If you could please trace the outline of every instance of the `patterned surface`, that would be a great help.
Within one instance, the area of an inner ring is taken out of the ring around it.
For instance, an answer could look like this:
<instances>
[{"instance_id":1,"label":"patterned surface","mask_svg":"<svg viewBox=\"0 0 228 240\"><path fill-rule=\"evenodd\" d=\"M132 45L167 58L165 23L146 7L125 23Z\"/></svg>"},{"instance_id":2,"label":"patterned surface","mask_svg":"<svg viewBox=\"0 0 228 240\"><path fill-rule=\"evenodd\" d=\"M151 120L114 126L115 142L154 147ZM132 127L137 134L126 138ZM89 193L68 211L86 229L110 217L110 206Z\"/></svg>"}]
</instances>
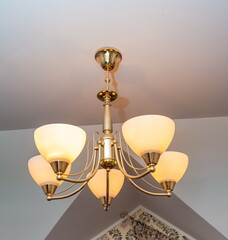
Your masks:
<instances>
[{"instance_id":1,"label":"patterned surface","mask_svg":"<svg viewBox=\"0 0 228 240\"><path fill-rule=\"evenodd\" d=\"M122 239L129 240L148 240L146 239L155 240L191 240L179 232L175 229L164 223L157 218L145 211L145 210L140 209L134 213L131 218L126 218L119 224L110 230L99 238L96 240L124 240Z\"/></svg>"}]
</instances>

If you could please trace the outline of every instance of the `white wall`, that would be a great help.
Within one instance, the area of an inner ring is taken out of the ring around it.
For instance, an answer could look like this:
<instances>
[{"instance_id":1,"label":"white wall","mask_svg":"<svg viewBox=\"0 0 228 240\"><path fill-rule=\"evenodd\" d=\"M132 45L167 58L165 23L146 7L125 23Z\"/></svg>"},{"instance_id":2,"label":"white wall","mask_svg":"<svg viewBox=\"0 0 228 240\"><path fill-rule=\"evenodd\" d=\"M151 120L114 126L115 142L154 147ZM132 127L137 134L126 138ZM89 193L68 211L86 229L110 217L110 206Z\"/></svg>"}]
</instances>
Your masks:
<instances>
[{"instance_id":1,"label":"white wall","mask_svg":"<svg viewBox=\"0 0 228 240\"><path fill-rule=\"evenodd\" d=\"M33 130L18 130L16 131L4 131L0 132L0 180L1 178L0 189L0 239L13 240L11 239L26 240L43 240L70 203L71 203L72 199L61 202L47 202L40 188L32 179L29 174L27 166L27 162L29 158L37 154L33 139Z\"/></svg>"},{"instance_id":2,"label":"white wall","mask_svg":"<svg viewBox=\"0 0 228 240\"><path fill-rule=\"evenodd\" d=\"M176 124L176 133L173 141L169 149L186 152L189 156L189 167L183 179L177 184L174 193L195 211L224 235L228 238L228 204L228 193L227 188L228 180L228 176L227 172L228 168L228 117L220 117L218 118L188 119L174 121Z\"/></svg>"}]
</instances>

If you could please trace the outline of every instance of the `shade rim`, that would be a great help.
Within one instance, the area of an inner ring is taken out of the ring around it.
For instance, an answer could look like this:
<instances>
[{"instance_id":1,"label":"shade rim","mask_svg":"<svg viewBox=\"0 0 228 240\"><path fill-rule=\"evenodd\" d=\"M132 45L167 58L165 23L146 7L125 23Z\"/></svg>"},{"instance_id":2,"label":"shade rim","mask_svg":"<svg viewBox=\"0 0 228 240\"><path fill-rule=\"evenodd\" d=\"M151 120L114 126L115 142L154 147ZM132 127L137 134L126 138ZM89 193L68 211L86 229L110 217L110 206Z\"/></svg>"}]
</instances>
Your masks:
<instances>
[{"instance_id":1,"label":"shade rim","mask_svg":"<svg viewBox=\"0 0 228 240\"><path fill-rule=\"evenodd\" d=\"M51 124L46 124L39 127L35 129L34 134L37 130L48 127L49 126L67 126L76 128L80 129L86 133L81 127L71 124L61 123L49 123Z\"/></svg>"},{"instance_id":2,"label":"shade rim","mask_svg":"<svg viewBox=\"0 0 228 240\"><path fill-rule=\"evenodd\" d=\"M182 152L171 150L167 151L166 151L161 154L170 153L176 153L181 155L185 155L183 156L187 157L188 161L189 159L188 155Z\"/></svg>"},{"instance_id":3,"label":"shade rim","mask_svg":"<svg viewBox=\"0 0 228 240\"><path fill-rule=\"evenodd\" d=\"M122 126L128 122L134 119L141 118L148 116L153 116L154 117L166 119L171 121L175 124L173 119L167 116L156 114L144 114L146 115L141 115L133 117L125 121L122 125Z\"/></svg>"}]
</instances>

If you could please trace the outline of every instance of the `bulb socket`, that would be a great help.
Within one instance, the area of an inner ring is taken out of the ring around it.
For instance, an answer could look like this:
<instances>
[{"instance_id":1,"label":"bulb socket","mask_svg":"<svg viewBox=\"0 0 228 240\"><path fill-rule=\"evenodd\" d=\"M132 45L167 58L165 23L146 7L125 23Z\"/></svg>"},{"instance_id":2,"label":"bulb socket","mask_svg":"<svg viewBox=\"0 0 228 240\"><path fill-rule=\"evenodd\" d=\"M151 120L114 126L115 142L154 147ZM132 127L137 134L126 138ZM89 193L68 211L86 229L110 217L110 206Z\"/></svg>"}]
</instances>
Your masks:
<instances>
[{"instance_id":1,"label":"bulb socket","mask_svg":"<svg viewBox=\"0 0 228 240\"><path fill-rule=\"evenodd\" d=\"M110 197L109 196L108 202L106 196L103 197L101 197L100 200L104 208L104 211L108 211L112 200L114 198Z\"/></svg>"},{"instance_id":2,"label":"bulb socket","mask_svg":"<svg viewBox=\"0 0 228 240\"><path fill-rule=\"evenodd\" d=\"M50 164L53 170L56 174L61 174L65 173L66 170L69 164L68 162L61 160L57 160L50 163Z\"/></svg>"},{"instance_id":3,"label":"bulb socket","mask_svg":"<svg viewBox=\"0 0 228 240\"><path fill-rule=\"evenodd\" d=\"M176 182L174 181L164 181L160 183L163 188L166 192L172 192L175 186Z\"/></svg>"},{"instance_id":4,"label":"bulb socket","mask_svg":"<svg viewBox=\"0 0 228 240\"><path fill-rule=\"evenodd\" d=\"M53 184L48 184L41 186L43 191L45 195L49 197L53 195L55 192L57 188L57 186Z\"/></svg>"},{"instance_id":5,"label":"bulb socket","mask_svg":"<svg viewBox=\"0 0 228 240\"><path fill-rule=\"evenodd\" d=\"M150 152L143 154L142 157L144 161L148 167L155 166L156 166L159 160L161 154L157 152ZM154 168L152 172L155 171L155 168Z\"/></svg>"}]
</instances>

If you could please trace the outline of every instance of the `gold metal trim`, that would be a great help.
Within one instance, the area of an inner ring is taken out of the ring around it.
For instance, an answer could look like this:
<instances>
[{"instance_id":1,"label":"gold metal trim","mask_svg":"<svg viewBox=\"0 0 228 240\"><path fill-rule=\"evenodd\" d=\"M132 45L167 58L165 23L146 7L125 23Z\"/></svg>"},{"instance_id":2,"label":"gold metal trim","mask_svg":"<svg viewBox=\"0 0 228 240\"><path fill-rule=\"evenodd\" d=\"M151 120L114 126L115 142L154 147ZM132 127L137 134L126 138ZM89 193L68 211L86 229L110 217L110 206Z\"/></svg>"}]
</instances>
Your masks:
<instances>
[{"instance_id":1,"label":"gold metal trim","mask_svg":"<svg viewBox=\"0 0 228 240\"><path fill-rule=\"evenodd\" d=\"M120 51L114 48L108 47L104 48L102 48L97 51L95 55L95 58L96 60L101 66L105 71L113 71L117 70L118 66L118 65L122 59L122 55L121 55Z\"/></svg>"},{"instance_id":2,"label":"gold metal trim","mask_svg":"<svg viewBox=\"0 0 228 240\"><path fill-rule=\"evenodd\" d=\"M105 169L110 169L114 168L117 164L117 163L116 159L112 158L106 159L108 158L104 159L101 159L100 162L100 166L101 166Z\"/></svg>"},{"instance_id":3,"label":"gold metal trim","mask_svg":"<svg viewBox=\"0 0 228 240\"><path fill-rule=\"evenodd\" d=\"M55 200L64 199L70 197L74 195L80 191L86 186L88 182L84 182L81 186L74 191L68 194L61 196L55 196L55 194L54 194L50 196L48 194L47 199L48 201Z\"/></svg>"},{"instance_id":4,"label":"gold metal trim","mask_svg":"<svg viewBox=\"0 0 228 240\"><path fill-rule=\"evenodd\" d=\"M161 193L156 193L148 191L137 185L132 179L128 178L128 179L132 185L142 192L148 194L148 195L157 196L169 196L167 197L171 196L171 192Z\"/></svg>"},{"instance_id":5,"label":"gold metal trim","mask_svg":"<svg viewBox=\"0 0 228 240\"><path fill-rule=\"evenodd\" d=\"M105 169L110 169L114 168L117 164L117 163L114 150L114 136L110 133L112 132L112 128L111 117L109 114L106 119L106 117L104 117L104 121L103 132L105 133L100 139L101 144L102 148L101 149L103 150L102 153L100 160L100 166L101 166ZM104 142L107 138L108 139L110 140L111 151L111 155L108 159L107 156L105 159L104 150Z\"/></svg>"},{"instance_id":6,"label":"gold metal trim","mask_svg":"<svg viewBox=\"0 0 228 240\"><path fill-rule=\"evenodd\" d=\"M57 173L57 180L61 180L74 183L81 183L88 182L96 173L99 167L100 151L101 146L99 145L98 149L94 149L93 160L93 164L92 169L90 173L91 174L88 174L86 178L83 179L79 177L78 179L73 179L66 177L64 177L66 176L60 173ZM97 150L99 155L97 160L97 157Z\"/></svg>"},{"instance_id":7,"label":"gold metal trim","mask_svg":"<svg viewBox=\"0 0 228 240\"><path fill-rule=\"evenodd\" d=\"M109 101L113 101L117 99L118 95L115 91L111 90L104 90L97 93L97 98L102 101L104 102L105 101L107 97L111 100Z\"/></svg>"},{"instance_id":8,"label":"gold metal trim","mask_svg":"<svg viewBox=\"0 0 228 240\"><path fill-rule=\"evenodd\" d=\"M100 200L103 206L105 211L108 211L113 198L111 197L108 198L108 202L106 196L102 197L101 196Z\"/></svg>"},{"instance_id":9,"label":"gold metal trim","mask_svg":"<svg viewBox=\"0 0 228 240\"><path fill-rule=\"evenodd\" d=\"M156 171L155 170L155 167L153 167L157 164L161 154L157 152L149 152L144 154L143 153L142 158L143 158L145 162L148 167L151 167L152 172Z\"/></svg>"},{"instance_id":10,"label":"gold metal trim","mask_svg":"<svg viewBox=\"0 0 228 240\"><path fill-rule=\"evenodd\" d=\"M58 161L59 160L55 161L54 161L50 163L51 166L54 172L57 174L61 173L61 174L65 173L66 170L69 164L68 162L60 160Z\"/></svg>"},{"instance_id":11,"label":"gold metal trim","mask_svg":"<svg viewBox=\"0 0 228 240\"><path fill-rule=\"evenodd\" d=\"M170 192L173 191L173 190L175 186L176 182L172 181L164 181L160 183L163 188L166 192Z\"/></svg>"},{"instance_id":12,"label":"gold metal trim","mask_svg":"<svg viewBox=\"0 0 228 240\"><path fill-rule=\"evenodd\" d=\"M111 135L110 134L112 133L113 129L112 121L111 112L110 100L109 98L105 98L104 111L103 125L102 127L103 133Z\"/></svg>"},{"instance_id":13,"label":"gold metal trim","mask_svg":"<svg viewBox=\"0 0 228 240\"><path fill-rule=\"evenodd\" d=\"M44 192L46 196L52 196L55 192L57 188L57 186L52 184L49 184L41 186L43 191Z\"/></svg>"},{"instance_id":14,"label":"gold metal trim","mask_svg":"<svg viewBox=\"0 0 228 240\"><path fill-rule=\"evenodd\" d=\"M122 154L121 153L117 146L117 143L114 143L115 157L116 155L117 164L120 170L124 175L126 177L129 179L139 179L147 175L152 172L151 168L146 170L146 171L141 174L133 175L129 175L126 171L124 166Z\"/></svg>"}]
</instances>

